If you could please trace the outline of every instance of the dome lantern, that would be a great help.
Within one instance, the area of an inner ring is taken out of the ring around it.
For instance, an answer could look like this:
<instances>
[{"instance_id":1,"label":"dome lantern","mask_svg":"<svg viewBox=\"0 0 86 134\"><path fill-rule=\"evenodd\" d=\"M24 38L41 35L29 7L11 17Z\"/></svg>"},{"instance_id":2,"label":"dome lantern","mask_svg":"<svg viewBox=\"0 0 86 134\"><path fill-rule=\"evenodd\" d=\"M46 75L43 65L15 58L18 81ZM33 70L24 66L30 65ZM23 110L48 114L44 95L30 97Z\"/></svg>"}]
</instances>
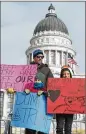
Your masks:
<instances>
[{"instance_id":1,"label":"dome lantern","mask_svg":"<svg viewBox=\"0 0 86 134\"><path fill-rule=\"evenodd\" d=\"M55 13L55 9L53 5L51 4L48 9L49 13Z\"/></svg>"},{"instance_id":2,"label":"dome lantern","mask_svg":"<svg viewBox=\"0 0 86 134\"><path fill-rule=\"evenodd\" d=\"M51 4L48 9L49 13L45 15L47 16L45 17L53 16L57 17L57 15L56 15L54 6Z\"/></svg>"}]
</instances>

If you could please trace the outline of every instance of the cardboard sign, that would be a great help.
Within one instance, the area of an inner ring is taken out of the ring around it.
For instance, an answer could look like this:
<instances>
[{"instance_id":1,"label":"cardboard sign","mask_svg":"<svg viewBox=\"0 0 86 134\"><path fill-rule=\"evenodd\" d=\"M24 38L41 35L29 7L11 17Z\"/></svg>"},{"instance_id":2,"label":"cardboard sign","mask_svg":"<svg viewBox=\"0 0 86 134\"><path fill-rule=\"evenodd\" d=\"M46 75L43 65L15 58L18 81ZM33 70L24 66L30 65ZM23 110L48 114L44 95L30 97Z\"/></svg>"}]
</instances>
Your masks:
<instances>
[{"instance_id":1,"label":"cardboard sign","mask_svg":"<svg viewBox=\"0 0 86 134\"><path fill-rule=\"evenodd\" d=\"M35 76L37 71L37 66L35 65L0 65L0 74L1 78L0 76L1 80L0 79L1 83L1 87L2 89L13 88L17 91L23 91L26 84L29 83L29 86L32 86L34 81Z\"/></svg>"},{"instance_id":2,"label":"cardboard sign","mask_svg":"<svg viewBox=\"0 0 86 134\"><path fill-rule=\"evenodd\" d=\"M51 121L53 117L53 115L47 114L46 113L46 108L47 102L45 101L47 101L45 96L43 95L39 96L35 93L31 93L28 95L27 95L23 92L17 92L16 95L13 114L11 125L13 126L27 128L34 130L40 131L45 133L49 133Z\"/></svg>"},{"instance_id":3,"label":"cardboard sign","mask_svg":"<svg viewBox=\"0 0 86 134\"><path fill-rule=\"evenodd\" d=\"M84 78L70 78L72 79L66 78L67 79L63 78L49 78L48 81L48 87L47 85L48 91L50 95L48 98L47 105L47 112L50 113L59 113L76 114L81 114L79 113L83 114L86 113L86 102L85 104L86 99L85 92L86 92L85 90L86 84L85 86L86 79Z\"/></svg>"}]
</instances>

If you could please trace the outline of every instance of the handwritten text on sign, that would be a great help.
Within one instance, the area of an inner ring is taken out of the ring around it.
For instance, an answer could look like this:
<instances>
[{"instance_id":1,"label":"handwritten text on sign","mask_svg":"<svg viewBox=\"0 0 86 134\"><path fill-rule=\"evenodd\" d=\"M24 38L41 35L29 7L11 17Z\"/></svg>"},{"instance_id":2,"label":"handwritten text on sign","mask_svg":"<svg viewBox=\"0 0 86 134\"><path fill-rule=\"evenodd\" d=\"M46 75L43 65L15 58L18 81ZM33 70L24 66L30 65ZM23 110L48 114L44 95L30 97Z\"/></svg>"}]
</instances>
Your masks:
<instances>
[{"instance_id":1,"label":"handwritten text on sign","mask_svg":"<svg viewBox=\"0 0 86 134\"><path fill-rule=\"evenodd\" d=\"M79 114L77 113L82 113L82 114L86 113L85 109L86 105L85 100L86 100L85 93L85 81L86 79L84 78L73 78L69 79L65 78L67 79L61 78L50 78L48 81L48 91L50 94L50 96L48 98L48 103L47 112L50 113L75 113Z\"/></svg>"},{"instance_id":2,"label":"handwritten text on sign","mask_svg":"<svg viewBox=\"0 0 86 134\"><path fill-rule=\"evenodd\" d=\"M46 133L49 133L50 125L51 121L53 116L49 114L46 114L46 100L45 96L41 95L40 97L35 93L31 93L28 95L27 95L23 92L17 92L16 95L15 103L14 105L14 109L11 125L13 126L27 128L39 131Z\"/></svg>"},{"instance_id":3,"label":"handwritten text on sign","mask_svg":"<svg viewBox=\"0 0 86 134\"><path fill-rule=\"evenodd\" d=\"M28 83L33 83L34 81L35 76L37 71L37 66L35 65L0 65L0 71L1 75L0 73L1 79L1 88L4 89L11 88L11 87L18 91L20 91L24 90L25 84Z\"/></svg>"}]
</instances>

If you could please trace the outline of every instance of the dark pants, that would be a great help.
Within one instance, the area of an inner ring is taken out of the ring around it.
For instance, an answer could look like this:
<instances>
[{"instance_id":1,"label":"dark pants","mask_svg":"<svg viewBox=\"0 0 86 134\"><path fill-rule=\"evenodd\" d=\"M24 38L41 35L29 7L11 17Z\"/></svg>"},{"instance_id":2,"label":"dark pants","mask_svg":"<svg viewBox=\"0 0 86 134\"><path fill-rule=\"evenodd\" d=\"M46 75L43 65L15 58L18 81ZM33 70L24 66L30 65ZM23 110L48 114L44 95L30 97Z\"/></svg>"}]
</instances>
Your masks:
<instances>
[{"instance_id":1,"label":"dark pants","mask_svg":"<svg viewBox=\"0 0 86 134\"><path fill-rule=\"evenodd\" d=\"M25 134L36 134L36 131L35 130L25 129ZM37 132L37 134L46 134L42 132L41 132Z\"/></svg>"},{"instance_id":2,"label":"dark pants","mask_svg":"<svg viewBox=\"0 0 86 134\"><path fill-rule=\"evenodd\" d=\"M56 134L63 134L63 129L65 133L66 134L71 134L72 125L73 119L73 114L56 114L56 121L57 123Z\"/></svg>"}]
</instances>

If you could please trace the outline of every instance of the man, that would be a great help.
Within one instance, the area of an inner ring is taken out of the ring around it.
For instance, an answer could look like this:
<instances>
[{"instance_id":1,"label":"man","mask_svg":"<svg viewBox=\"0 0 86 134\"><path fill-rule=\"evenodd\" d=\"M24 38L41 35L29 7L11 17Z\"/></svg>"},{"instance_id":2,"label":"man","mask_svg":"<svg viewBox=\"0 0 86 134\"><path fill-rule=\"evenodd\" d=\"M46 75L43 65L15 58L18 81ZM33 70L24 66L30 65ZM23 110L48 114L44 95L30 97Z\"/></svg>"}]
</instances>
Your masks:
<instances>
[{"instance_id":1,"label":"man","mask_svg":"<svg viewBox=\"0 0 86 134\"><path fill-rule=\"evenodd\" d=\"M53 77L53 75L47 64L43 64L42 61L44 57L43 52L42 50L38 49L34 51L33 54L33 62L30 63L33 64L37 64L37 74L36 75L37 79L41 80L43 82L45 89L47 86L47 82L48 78ZM35 130L26 129L25 132L25 134L36 134L36 132ZM43 134L45 133L39 132L37 134Z\"/></svg>"}]
</instances>

